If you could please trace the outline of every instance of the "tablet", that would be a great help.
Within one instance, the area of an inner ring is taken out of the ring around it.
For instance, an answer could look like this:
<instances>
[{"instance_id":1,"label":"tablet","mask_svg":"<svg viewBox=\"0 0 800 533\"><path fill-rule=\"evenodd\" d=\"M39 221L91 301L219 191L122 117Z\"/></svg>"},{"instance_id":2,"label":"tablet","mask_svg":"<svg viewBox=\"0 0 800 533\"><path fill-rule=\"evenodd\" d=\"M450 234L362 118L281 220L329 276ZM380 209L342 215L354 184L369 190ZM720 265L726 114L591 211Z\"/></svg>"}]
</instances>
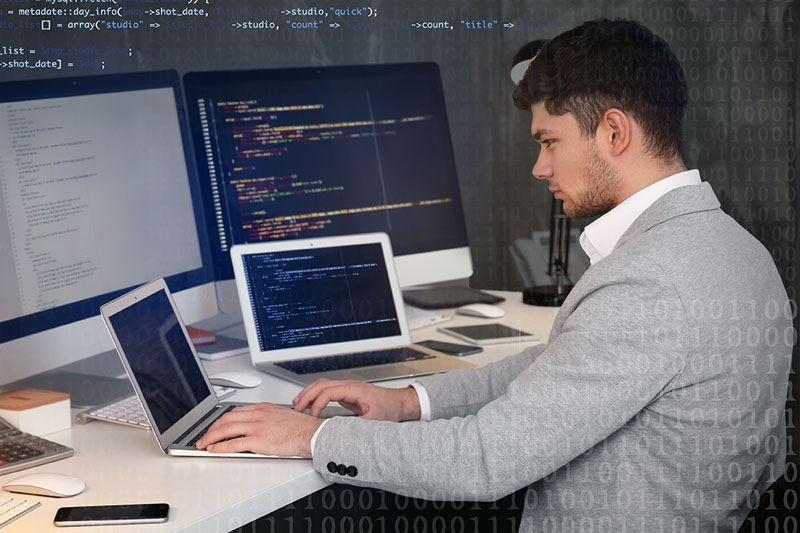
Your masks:
<instances>
[{"instance_id":1,"label":"tablet","mask_svg":"<svg viewBox=\"0 0 800 533\"><path fill-rule=\"evenodd\" d=\"M518 342L530 342L539 340L538 336L500 324L494 323L469 326L455 327L443 327L437 328L441 331L467 342L478 345L483 345Z\"/></svg>"}]
</instances>

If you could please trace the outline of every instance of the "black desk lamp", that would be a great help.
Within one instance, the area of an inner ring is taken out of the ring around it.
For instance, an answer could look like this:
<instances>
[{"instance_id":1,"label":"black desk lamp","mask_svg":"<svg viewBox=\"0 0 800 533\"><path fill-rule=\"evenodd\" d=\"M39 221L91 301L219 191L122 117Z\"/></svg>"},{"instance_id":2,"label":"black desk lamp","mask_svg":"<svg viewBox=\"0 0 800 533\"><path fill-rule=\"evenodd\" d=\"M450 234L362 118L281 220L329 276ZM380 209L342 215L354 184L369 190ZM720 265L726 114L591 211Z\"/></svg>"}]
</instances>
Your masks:
<instances>
[{"instance_id":1,"label":"black desk lamp","mask_svg":"<svg viewBox=\"0 0 800 533\"><path fill-rule=\"evenodd\" d=\"M523 303L540 306L561 306L574 285L569 284L568 275L568 262L570 242L570 219L563 213L563 202L553 198L551 209L549 256L547 275L555 276L555 285L543 285L530 287L523 290Z\"/></svg>"},{"instance_id":2,"label":"black desk lamp","mask_svg":"<svg viewBox=\"0 0 800 533\"><path fill-rule=\"evenodd\" d=\"M545 306L561 306L572 288L568 278L568 263L570 240L570 221L563 211L563 202L553 198L551 205L549 255L547 275L555 277L555 284L529 287L523 290L523 302L530 305ZM515 55L511 72L512 81L516 84L521 80L530 64L546 41L542 40L534 40L524 45Z\"/></svg>"}]
</instances>

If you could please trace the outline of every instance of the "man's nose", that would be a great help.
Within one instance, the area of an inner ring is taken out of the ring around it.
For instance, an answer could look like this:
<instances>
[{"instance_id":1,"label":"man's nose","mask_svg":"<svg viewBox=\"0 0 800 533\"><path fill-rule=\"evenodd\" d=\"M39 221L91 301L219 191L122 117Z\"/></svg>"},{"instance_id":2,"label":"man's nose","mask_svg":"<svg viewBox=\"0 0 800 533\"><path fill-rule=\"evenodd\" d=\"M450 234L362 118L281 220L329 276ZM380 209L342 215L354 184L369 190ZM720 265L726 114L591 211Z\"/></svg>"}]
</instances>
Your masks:
<instances>
[{"instance_id":1,"label":"man's nose","mask_svg":"<svg viewBox=\"0 0 800 533\"><path fill-rule=\"evenodd\" d=\"M548 161L546 161L546 157L544 157L541 150L538 158L532 169L532 174L534 178L541 179L547 179L552 177L552 168Z\"/></svg>"}]
</instances>

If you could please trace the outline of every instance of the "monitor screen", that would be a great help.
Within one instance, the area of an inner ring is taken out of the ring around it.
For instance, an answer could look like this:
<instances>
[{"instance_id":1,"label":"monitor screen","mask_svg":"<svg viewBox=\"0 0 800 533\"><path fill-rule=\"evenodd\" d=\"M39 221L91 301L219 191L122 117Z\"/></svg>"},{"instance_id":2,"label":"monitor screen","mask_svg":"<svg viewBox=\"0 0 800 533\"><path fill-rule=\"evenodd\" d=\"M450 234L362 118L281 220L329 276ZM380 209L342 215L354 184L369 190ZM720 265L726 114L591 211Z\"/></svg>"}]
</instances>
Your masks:
<instances>
[{"instance_id":1,"label":"monitor screen","mask_svg":"<svg viewBox=\"0 0 800 533\"><path fill-rule=\"evenodd\" d=\"M100 305L142 283L157 277L164 277L175 292L213 281L195 168L191 153L177 72L161 72L18 82L0 84L0 251L0 351L0 365L4 364L9 341L97 316ZM104 334L98 318L98 332ZM60 357L52 353L53 363Z\"/></svg>"},{"instance_id":2,"label":"monitor screen","mask_svg":"<svg viewBox=\"0 0 800 533\"><path fill-rule=\"evenodd\" d=\"M248 289L259 347L263 351L394 336L401 334L390 281L380 243L365 244L247 254L242 256L243 270Z\"/></svg>"},{"instance_id":3,"label":"monitor screen","mask_svg":"<svg viewBox=\"0 0 800 533\"><path fill-rule=\"evenodd\" d=\"M434 63L196 73L187 74L184 80L207 217L217 279L233 278L228 250L232 244L383 231L389 234L395 256L467 248L467 237L439 71ZM398 267L401 284L405 275Z\"/></svg>"}]
</instances>

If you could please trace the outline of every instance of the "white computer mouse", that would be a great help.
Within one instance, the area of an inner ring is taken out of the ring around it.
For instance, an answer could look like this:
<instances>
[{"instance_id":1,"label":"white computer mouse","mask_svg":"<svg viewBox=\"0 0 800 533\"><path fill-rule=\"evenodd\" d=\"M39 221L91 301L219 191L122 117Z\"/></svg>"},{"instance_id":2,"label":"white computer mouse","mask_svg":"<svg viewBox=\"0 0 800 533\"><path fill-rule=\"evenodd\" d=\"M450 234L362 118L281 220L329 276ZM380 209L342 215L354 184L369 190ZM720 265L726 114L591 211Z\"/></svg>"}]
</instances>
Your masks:
<instances>
[{"instance_id":1,"label":"white computer mouse","mask_svg":"<svg viewBox=\"0 0 800 533\"><path fill-rule=\"evenodd\" d=\"M85 488L85 484L81 480L61 474L53 473L33 473L16 478L3 485L3 489L10 492L56 497L69 497L74 496L82 492Z\"/></svg>"},{"instance_id":2,"label":"white computer mouse","mask_svg":"<svg viewBox=\"0 0 800 533\"><path fill-rule=\"evenodd\" d=\"M227 371L208 376L212 384L225 387L242 388L252 388L262 384L262 378L254 373L238 371Z\"/></svg>"},{"instance_id":3,"label":"white computer mouse","mask_svg":"<svg viewBox=\"0 0 800 533\"><path fill-rule=\"evenodd\" d=\"M484 318L499 318L505 316L505 311L497 306L481 303L463 305L455 310L459 314Z\"/></svg>"}]
</instances>

